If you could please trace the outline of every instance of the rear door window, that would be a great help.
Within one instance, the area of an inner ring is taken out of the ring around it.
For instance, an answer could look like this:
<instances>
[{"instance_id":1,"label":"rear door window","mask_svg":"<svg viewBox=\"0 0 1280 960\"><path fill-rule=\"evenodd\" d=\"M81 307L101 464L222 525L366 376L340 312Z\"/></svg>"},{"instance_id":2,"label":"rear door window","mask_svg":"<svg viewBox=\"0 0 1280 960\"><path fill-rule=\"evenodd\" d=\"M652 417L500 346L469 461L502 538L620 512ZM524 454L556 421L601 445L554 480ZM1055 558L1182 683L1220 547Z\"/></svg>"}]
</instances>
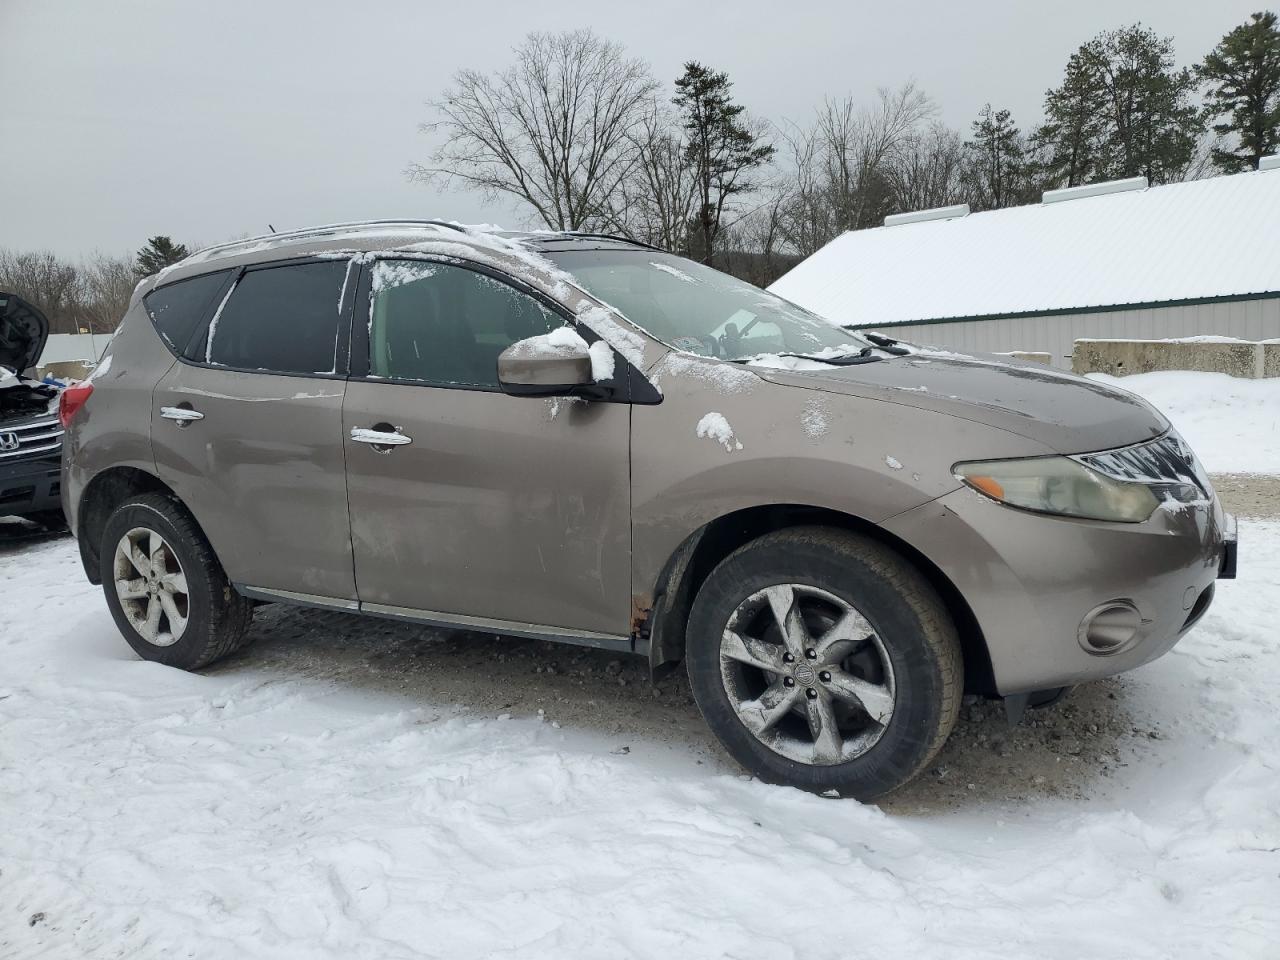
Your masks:
<instances>
[{"instance_id":1,"label":"rear door window","mask_svg":"<svg viewBox=\"0 0 1280 960\"><path fill-rule=\"evenodd\" d=\"M280 266L251 270L241 276L211 320L202 353L194 358L211 364L247 370L299 374L334 374L337 369L338 343L340 328L340 301L348 264L347 260L327 260L321 262Z\"/></svg>"},{"instance_id":2,"label":"rear door window","mask_svg":"<svg viewBox=\"0 0 1280 960\"><path fill-rule=\"evenodd\" d=\"M227 280L230 271L225 270L173 283L150 292L144 299L145 307L157 331L174 353L181 354L202 320L206 317L215 297Z\"/></svg>"}]
</instances>

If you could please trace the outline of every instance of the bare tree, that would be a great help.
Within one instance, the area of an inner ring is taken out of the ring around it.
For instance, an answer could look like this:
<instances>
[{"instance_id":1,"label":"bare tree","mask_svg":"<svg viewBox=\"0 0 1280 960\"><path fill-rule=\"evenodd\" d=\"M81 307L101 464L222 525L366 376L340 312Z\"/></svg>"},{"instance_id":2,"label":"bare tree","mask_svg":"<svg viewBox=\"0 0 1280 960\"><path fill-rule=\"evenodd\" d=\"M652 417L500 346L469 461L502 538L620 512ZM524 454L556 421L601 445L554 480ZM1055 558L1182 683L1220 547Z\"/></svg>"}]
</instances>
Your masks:
<instances>
[{"instance_id":1,"label":"bare tree","mask_svg":"<svg viewBox=\"0 0 1280 960\"><path fill-rule=\"evenodd\" d=\"M588 228L606 213L611 196L637 163L637 131L645 120L656 85L644 61L627 57L623 48L584 29L560 34L532 33L515 49L515 65L492 76L472 70L460 70L442 100L432 103L440 119L421 125L420 130L445 137L426 164L413 164L407 171L412 180L458 182L495 199L506 194L531 205L547 228L574 230Z\"/></svg>"},{"instance_id":2,"label":"bare tree","mask_svg":"<svg viewBox=\"0 0 1280 960\"><path fill-rule=\"evenodd\" d=\"M0 290L14 293L38 307L48 318L51 333L76 333L80 327L78 323L82 281L76 265L60 260L52 251L42 251L19 253L0 249Z\"/></svg>"},{"instance_id":3,"label":"bare tree","mask_svg":"<svg viewBox=\"0 0 1280 960\"><path fill-rule=\"evenodd\" d=\"M782 228L785 208L791 197L778 184L765 188L766 199L736 220L722 227L723 251L720 269L762 287L769 285L799 261L800 257L791 252Z\"/></svg>"},{"instance_id":4,"label":"bare tree","mask_svg":"<svg viewBox=\"0 0 1280 960\"><path fill-rule=\"evenodd\" d=\"M907 135L893 152L886 165L886 176L890 189L895 212L922 210L964 202L966 190L962 177L964 169L964 148L960 134L939 123L934 123L922 131L914 131Z\"/></svg>"},{"instance_id":5,"label":"bare tree","mask_svg":"<svg viewBox=\"0 0 1280 960\"><path fill-rule=\"evenodd\" d=\"M840 101L827 101L818 118L818 134L838 229L844 231L877 225L891 208L892 199L887 177L887 163L922 123L932 117L936 109L931 100L911 81L894 91L882 88L878 92L878 106L872 110L858 111L850 97Z\"/></svg>"},{"instance_id":6,"label":"bare tree","mask_svg":"<svg viewBox=\"0 0 1280 960\"><path fill-rule=\"evenodd\" d=\"M96 253L82 269L82 299L81 314L93 333L104 333L113 331L128 308L137 279L134 267L128 259Z\"/></svg>"},{"instance_id":7,"label":"bare tree","mask_svg":"<svg viewBox=\"0 0 1280 960\"><path fill-rule=\"evenodd\" d=\"M689 228L694 212L696 185L694 170L687 157L687 146L680 136L674 118L655 100L633 135L636 162L610 201L606 225L619 233L672 252L687 253L689 248Z\"/></svg>"},{"instance_id":8,"label":"bare tree","mask_svg":"<svg viewBox=\"0 0 1280 960\"><path fill-rule=\"evenodd\" d=\"M781 133L790 166L789 181L780 211L779 228L785 241L802 256L810 255L839 233L835 223L835 211L829 200L829 192L825 173L819 160L820 150L816 128L802 128L792 124Z\"/></svg>"},{"instance_id":9,"label":"bare tree","mask_svg":"<svg viewBox=\"0 0 1280 960\"><path fill-rule=\"evenodd\" d=\"M789 199L781 214L781 230L791 245L806 256L842 232L877 225L886 214L900 208L902 194L913 192L902 181L901 155L919 135L919 126L933 116L936 109L928 97L910 82L895 91L879 89L877 106L860 110L851 98L826 101L809 128L793 127L784 135L792 166Z\"/></svg>"}]
</instances>

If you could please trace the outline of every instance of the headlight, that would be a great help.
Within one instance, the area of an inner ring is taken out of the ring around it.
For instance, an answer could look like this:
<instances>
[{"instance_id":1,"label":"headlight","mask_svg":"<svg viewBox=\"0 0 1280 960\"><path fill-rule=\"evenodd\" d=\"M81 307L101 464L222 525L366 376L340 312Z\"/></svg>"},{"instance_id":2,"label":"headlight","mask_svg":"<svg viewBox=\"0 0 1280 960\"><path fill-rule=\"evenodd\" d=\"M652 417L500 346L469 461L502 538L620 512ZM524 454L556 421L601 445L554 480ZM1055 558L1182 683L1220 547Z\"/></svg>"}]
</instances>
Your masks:
<instances>
[{"instance_id":1,"label":"headlight","mask_svg":"<svg viewBox=\"0 0 1280 960\"><path fill-rule=\"evenodd\" d=\"M1185 483L1148 483L1120 480L1101 474L1068 457L1044 457L1040 458L962 463L954 467L954 475L965 484L991 498L1011 506L1043 513L1106 521L1137 523L1147 520L1162 500L1191 504L1204 499L1198 487Z\"/></svg>"}]
</instances>

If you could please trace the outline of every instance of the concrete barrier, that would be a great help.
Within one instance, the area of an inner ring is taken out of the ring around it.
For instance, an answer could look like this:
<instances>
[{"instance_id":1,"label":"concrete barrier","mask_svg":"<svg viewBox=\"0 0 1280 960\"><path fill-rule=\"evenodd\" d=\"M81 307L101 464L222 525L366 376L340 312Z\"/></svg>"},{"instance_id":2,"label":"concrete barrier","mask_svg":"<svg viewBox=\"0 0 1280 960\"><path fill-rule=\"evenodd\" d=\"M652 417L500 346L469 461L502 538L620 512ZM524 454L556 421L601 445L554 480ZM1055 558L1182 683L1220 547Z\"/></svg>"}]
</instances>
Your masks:
<instances>
[{"instance_id":1,"label":"concrete barrier","mask_svg":"<svg viewBox=\"0 0 1280 960\"><path fill-rule=\"evenodd\" d=\"M1103 372L1117 377L1156 371L1181 370L1223 373L1240 378L1280 377L1280 341L1253 342L1222 337L1194 337L1180 340L1137 340L1077 339L1074 344L1071 369L1077 373Z\"/></svg>"}]
</instances>

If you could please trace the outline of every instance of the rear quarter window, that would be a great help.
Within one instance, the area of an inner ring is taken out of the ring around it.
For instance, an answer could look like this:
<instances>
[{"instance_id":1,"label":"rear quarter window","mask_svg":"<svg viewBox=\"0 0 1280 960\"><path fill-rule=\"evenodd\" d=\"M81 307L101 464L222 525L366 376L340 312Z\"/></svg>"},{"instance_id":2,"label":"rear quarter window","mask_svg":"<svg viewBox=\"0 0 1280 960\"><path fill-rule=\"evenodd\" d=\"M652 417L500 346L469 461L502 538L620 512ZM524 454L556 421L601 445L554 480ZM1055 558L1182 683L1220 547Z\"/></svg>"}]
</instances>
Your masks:
<instances>
[{"instance_id":1,"label":"rear quarter window","mask_svg":"<svg viewBox=\"0 0 1280 960\"><path fill-rule=\"evenodd\" d=\"M230 271L224 270L173 283L152 291L144 297L145 308L158 333L173 352L180 355L211 308L214 298L226 282Z\"/></svg>"}]
</instances>

